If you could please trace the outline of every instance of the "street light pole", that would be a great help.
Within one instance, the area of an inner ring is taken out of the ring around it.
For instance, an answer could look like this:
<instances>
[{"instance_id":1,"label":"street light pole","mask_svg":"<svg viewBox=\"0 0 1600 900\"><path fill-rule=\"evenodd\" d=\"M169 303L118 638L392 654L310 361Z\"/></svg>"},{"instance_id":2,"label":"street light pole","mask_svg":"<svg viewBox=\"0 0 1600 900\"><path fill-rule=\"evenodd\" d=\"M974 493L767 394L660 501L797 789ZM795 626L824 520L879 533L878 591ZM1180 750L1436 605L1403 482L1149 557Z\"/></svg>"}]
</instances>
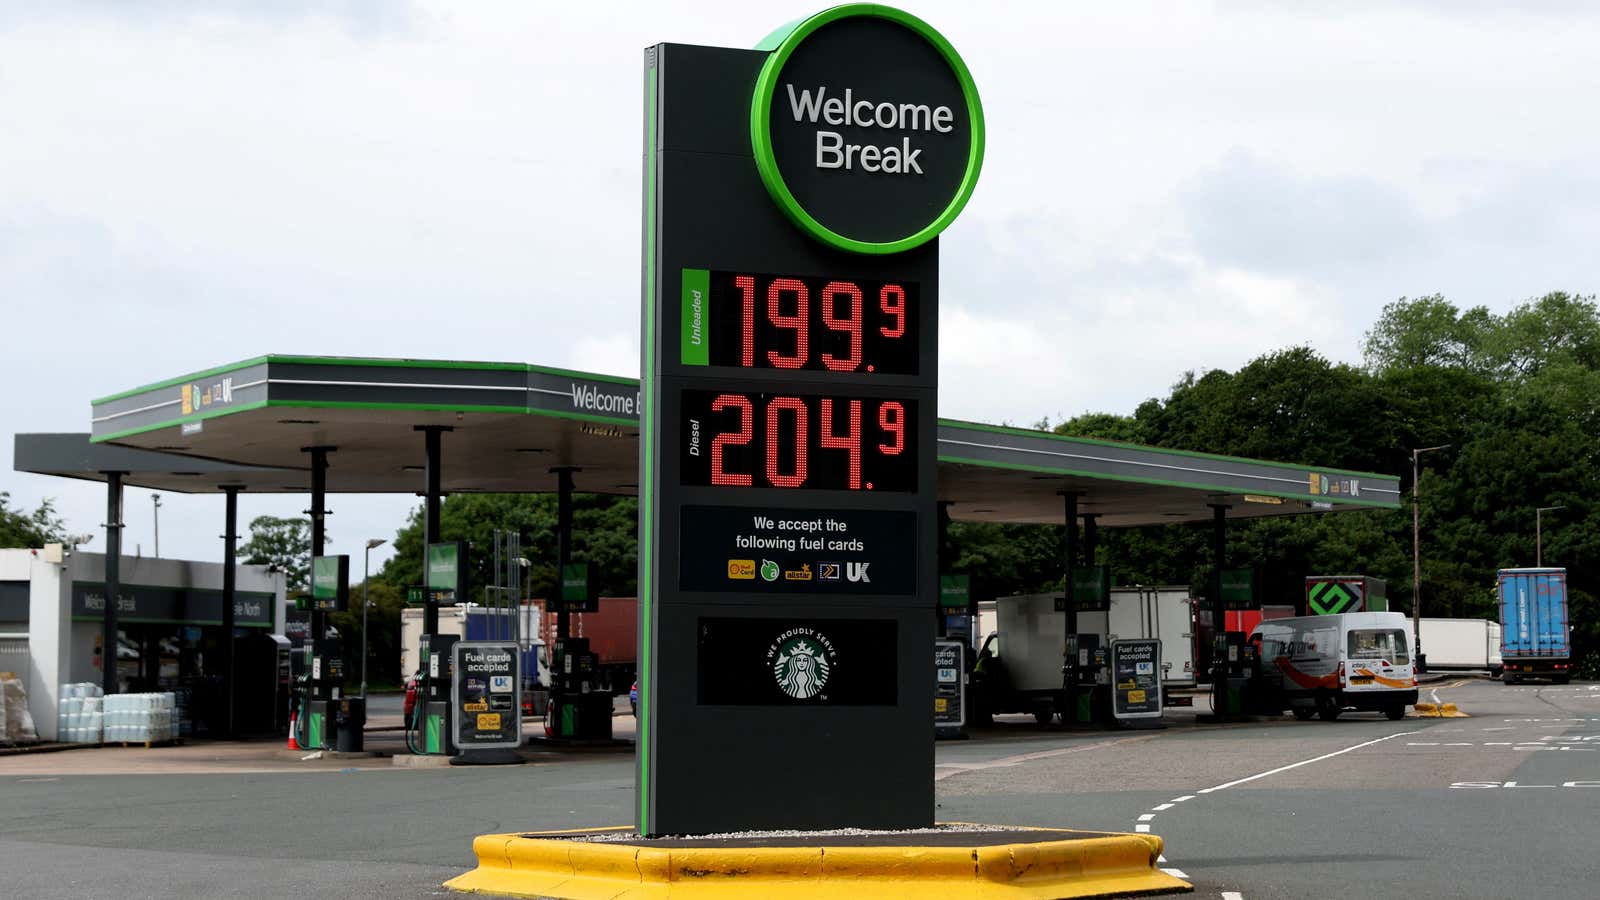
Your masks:
<instances>
[{"instance_id":1,"label":"street light pole","mask_svg":"<svg viewBox=\"0 0 1600 900\"><path fill-rule=\"evenodd\" d=\"M1448 448L1451 444L1412 450L1413 476L1413 550L1414 572L1413 597L1413 655L1420 672L1422 649L1420 635L1420 614L1421 606L1420 583L1420 473L1418 459L1420 454Z\"/></svg>"},{"instance_id":2,"label":"street light pole","mask_svg":"<svg viewBox=\"0 0 1600 900\"><path fill-rule=\"evenodd\" d=\"M364 701L367 697L368 635L368 594L370 578L370 551L386 542L386 539L379 539L375 538L367 540L365 545L362 593L362 647L361 670L361 696Z\"/></svg>"},{"instance_id":3,"label":"street light pole","mask_svg":"<svg viewBox=\"0 0 1600 900\"><path fill-rule=\"evenodd\" d=\"M161 499L159 494L152 493L151 497L153 504L154 530L154 556L159 559L159 510L161 506Z\"/></svg>"},{"instance_id":4,"label":"street light pole","mask_svg":"<svg viewBox=\"0 0 1600 900\"><path fill-rule=\"evenodd\" d=\"M1555 506L1536 508L1536 567L1542 567L1542 513L1546 511L1552 511L1565 509L1565 505L1559 505Z\"/></svg>"}]
</instances>

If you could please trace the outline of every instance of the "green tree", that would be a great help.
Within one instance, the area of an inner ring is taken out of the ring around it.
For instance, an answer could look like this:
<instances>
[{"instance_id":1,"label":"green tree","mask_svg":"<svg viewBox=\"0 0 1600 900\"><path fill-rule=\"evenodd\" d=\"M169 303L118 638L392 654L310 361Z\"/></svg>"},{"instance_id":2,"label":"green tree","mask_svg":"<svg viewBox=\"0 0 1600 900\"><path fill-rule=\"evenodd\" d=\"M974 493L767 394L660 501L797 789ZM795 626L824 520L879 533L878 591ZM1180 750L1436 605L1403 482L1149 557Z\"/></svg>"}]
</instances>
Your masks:
<instances>
[{"instance_id":1,"label":"green tree","mask_svg":"<svg viewBox=\"0 0 1600 900\"><path fill-rule=\"evenodd\" d=\"M1144 443L1144 435L1140 423L1135 417L1109 413L1086 413L1056 424L1052 430L1059 435L1132 443Z\"/></svg>"},{"instance_id":2,"label":"green tree","mask_svg":"<svg viewBox=\"0 0 1600 900\"><path fill-rule=\"evenodd\" d=\"M57 514L51 499L45 498L31 514L11 507L9 492L0 492L0 547L11 548L40 548L46 543L62 543L66 540L64 523Z\"/></svg>"},{"instance_id":3,"label":"green tree","mask_svg":"<svg viewBox=\"0 0 1600 900\"><path fill-rule=\"evenodd\" d=\"M238 548L238 558L246 564L275 566L286 573L288 592L305 591L309 588L311 528L310 519L301 517L279 517L264 515L250 521L250 539Z\"/></svg>"},{"instance_id":4,"label":"green tree","mask_svg":"<svg viewBox=\"0 0 1600 900\"><path fill-rule=\"evenodd\" d=\"M521 534L524 557L532 563L524 574L525 589L534 597L550 596L556 582L557 499L554 495L492 494L458 494L447 497L441 505L440 522L442 538L447 541L468 542L468 591L473 600L481 597L482 589L493 582L493 536L495 529ZM573 495L573 536L572 561L589 563L593 580L602 595L633 596L636 592L637 554L637 499L590 494ZM421 585L423 574L423 511L418 507L395 537L395 555L385 564L381 577L395 585Z\"/></svg>"},{"instance_id":5,"label":"green tree","mask_svg":"<svg viewBox=\"0 0 1600 900\"><path fill-rule=\"evenodd\" d=\"M370 606L367 614L368 636L368 674L369 690L378 690L400 686L402 682L399 657L400 649L401 612L405 607L405 589L376 577L368 583L366 594ZM328 619L343 637L342 645L347 685L352 688L359 686L361 675L362 584L351 586L350 607L346 612L330 613Z\"/></svg>"}]
</instances>

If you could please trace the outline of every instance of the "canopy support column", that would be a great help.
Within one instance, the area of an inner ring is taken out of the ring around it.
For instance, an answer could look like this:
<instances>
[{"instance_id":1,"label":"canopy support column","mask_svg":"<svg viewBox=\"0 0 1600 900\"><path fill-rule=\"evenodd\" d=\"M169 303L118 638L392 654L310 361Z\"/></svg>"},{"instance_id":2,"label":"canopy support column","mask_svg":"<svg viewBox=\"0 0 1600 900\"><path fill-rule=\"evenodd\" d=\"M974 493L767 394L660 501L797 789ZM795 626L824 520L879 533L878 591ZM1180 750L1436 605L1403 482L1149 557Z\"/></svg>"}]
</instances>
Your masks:
<instances>
[{"instance_id":1,"label":"canopy support column","mask_svg":"<svg viewBox=\"0 0 1600 900\"><path fill-rule=\"evenodd\" d=\"M241 485L221 485L225 498L224 554L222 580L222 639L219 646L224 712L222 723L224 737L236 737L235 708L237 690L234 655L236 582L238 530L237 526L238 494L243 489Z\"/></svg>"},{"instance_id":2,"label":"canopy support column","mask_svg":"<svg viewBox=\"0 0 1600 900\"><path fill-rule=\"evenodd\" d=\"M1075 574L1079 546L1077 528L1079 516L1078 509L1079 492L1059 490L1058 494L1064 498L1064 514L1065 532L1063 565L1064 579L1064 627L1063 688L1066 693L1065 703L1071 704L1076 702L1072 694L1077 682L1077 646L1078 622L1075 589ZM1063 718L1067 715L1068 706L1062 705Z\"/></svg>"},{"instance_id":3,"label":"canopy support column","mask_svg":"<svg viewBox=\"0 0 1600 900\"><path fill-rule=\"evenodd\" d=\"M119 638L118 609L120 594L120 566L122 534L123 471L110 471L105 473L107 477L107 508L105 570L105 598L103 614L103 638L101 654L102 685L105 695L118 693L118 660Z\"/></svg>"},{"instance_id":4,"label":"canopy support column","mask_svg":"<svg viewBox=\"0 0 1600 900\"><path fill-rule=\"evenodd\" d=\"M573 474L582 469L569 467L554 467L550 471L558 477L557 542L557 552L558 562L556 580L557 640L563 640L570 636L570 614L564 592L566 567L571 563L572 539L572 497L574 490Z\"/></svg>"},{"instance_id":5,"label":"canopy support column","mask_svg":"<svg viewBox=\"0 0 1600 900\"><path fill-rule=\"evenodd\" d=\"M311 521L311 533L310 550L313 558L322 556L325 545L326 493L326 473L328 466L328 454L336 449L327 445L301 448L311 456L311 504L307 512ZM313 608L310 614L309 639L314 646L323 639L326 629L326 614Z\"/></svg>"},{"instance_id":6,"label":"canopy support column","mask_svg":"<svg viewBox=\"0 0 1600 900\"><path fill-rule=\"evenodd\" d=\"M414 430L422 432L425 440L425 495L424 516L424 572L426 572L428 546L442 540L440 523L442 492L442 433L454 430L449 426L430 425L426 426L415 426ZM428 591L424 604L423 634L437 634L439 606ZM466 565L466 560L459 560L457 565ZM462 597L456 601L463 601L468 598Z\"/></svg>"}]
</instances>

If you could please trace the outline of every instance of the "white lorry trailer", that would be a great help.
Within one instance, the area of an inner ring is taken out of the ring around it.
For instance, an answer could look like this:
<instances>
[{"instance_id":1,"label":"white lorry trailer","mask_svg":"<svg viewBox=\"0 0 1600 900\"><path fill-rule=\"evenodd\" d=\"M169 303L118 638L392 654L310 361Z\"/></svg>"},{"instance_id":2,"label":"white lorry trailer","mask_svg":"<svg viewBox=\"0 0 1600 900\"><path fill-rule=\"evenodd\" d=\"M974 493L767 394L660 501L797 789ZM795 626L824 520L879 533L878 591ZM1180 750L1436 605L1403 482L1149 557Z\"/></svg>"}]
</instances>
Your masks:
<instances>
[{"instance_id":1,"label":"white lorry trailer","mask_svg":"<svg viewBox=\"0 0 1600 900\"><path fill-rule=\"evenodd\" d=\"M995 630L985 635L979 654L980 663L1003 671L990 673L997 688L986 694L994 712L1032 712L1042 721L1050 720L1061 689L1065 631L1065 616L1061 594L1037 594L996 598ZM1105 649L1115 640L1150 638L1161 640L1162 691L1195 687L1193 601L1186 587L1164 586L1113 588L1107 610L1078 612L1078 633L1098 635Z\"/></svg>"},{"instance_id":2,"label":"white lorry trailer","mask_svg":"<svg viewBox=\"0 0 1600 900\"><path fill-rule=\"evenodd\" d=\"M1420 648L1425 656L1428 669L1442 671L1486 671L1494 677L1499 677L1503 668L1501 649L1502 626L1498 622L1479 619L1437 618L1421 618L1420 623Z\"/></svg>"}]
</instances>

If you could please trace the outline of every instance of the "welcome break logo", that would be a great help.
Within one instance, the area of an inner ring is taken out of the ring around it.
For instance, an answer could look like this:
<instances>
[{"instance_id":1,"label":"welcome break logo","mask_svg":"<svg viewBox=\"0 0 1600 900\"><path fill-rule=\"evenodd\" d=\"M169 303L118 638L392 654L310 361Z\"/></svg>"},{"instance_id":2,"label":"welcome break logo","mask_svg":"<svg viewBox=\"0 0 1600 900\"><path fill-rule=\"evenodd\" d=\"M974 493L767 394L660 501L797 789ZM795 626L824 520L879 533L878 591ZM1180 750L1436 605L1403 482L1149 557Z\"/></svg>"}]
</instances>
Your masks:
<instances>
[{"instance_id":1,"label":"welcome break logo","mask_svg":"<svg viewBox=\"0 0 1600 900\"><path fill-rule=\"evenodd\" d=\"M768 193L793 224L823 243L854 253L889 254L903 252L935 238L959 213L973 192L981 167L984 143L983 111L972 76L949 42L921 18L878 4L852 3L831 8L770 36L757 48L770 51L753 91L750 123L753 158Z\"/></svg>"},{"instance_id":2,"label":"welcome break logo","mask_svg":"<svg viewBox=\"0 0 1600 900\"><path fill-rule=\"evenodd\" d=\"M826 686L837 660L835 648L827 637L815 629L807 627L797 627L783 631L768 648L767 658L777 685L787 696L799 700L807 700L819 696Z\"/></svg>"}]
</instances>

